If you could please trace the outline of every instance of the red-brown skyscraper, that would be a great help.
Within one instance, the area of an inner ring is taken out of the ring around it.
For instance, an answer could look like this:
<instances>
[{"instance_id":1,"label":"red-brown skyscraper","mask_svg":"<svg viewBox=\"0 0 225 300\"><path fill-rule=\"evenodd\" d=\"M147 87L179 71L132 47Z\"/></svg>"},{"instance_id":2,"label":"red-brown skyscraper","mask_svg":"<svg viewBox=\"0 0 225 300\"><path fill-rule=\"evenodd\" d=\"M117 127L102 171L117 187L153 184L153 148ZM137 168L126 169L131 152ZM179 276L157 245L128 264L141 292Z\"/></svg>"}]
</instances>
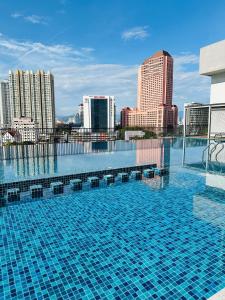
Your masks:
<instances>
[{"instance_id":1,"label":"red-brown skyscraper","mask_svg":"<svg viewBox=\"0 0 225 300\"><path fill-rule=\"evenodd\" d=\"M166 51L162 50L157 52L152 56L144 61L144 63L139 67L138 80L137 109L132 109L128 112L128 116L126 118L127 122L125 126L163 127L165 128L170 127L175 127L177 124L177 106L172 105L173 85L173 57Z\"/></svg>"}]
</instances>

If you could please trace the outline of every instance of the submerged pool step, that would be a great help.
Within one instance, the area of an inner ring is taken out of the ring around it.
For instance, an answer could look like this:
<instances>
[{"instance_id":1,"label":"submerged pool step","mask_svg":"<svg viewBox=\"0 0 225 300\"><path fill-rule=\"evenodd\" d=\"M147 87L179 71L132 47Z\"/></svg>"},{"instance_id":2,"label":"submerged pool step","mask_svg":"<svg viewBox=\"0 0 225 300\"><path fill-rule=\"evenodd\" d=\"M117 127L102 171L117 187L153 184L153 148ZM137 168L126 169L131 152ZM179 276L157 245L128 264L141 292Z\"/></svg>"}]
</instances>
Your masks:
<instances>
[{"instance_id":1,"label":"submerged pool step","mask_svg":"<svg viewBox=\"0 0 225 300\"><path fill-rule=\"evenodd\" d=\"M170 172L169 171L167 168L154 168L155 175L161 176L166 175Z\"/></svg>"},{"instance_id":2,"label":"submerged pool step","mask_svg":"<svg viewBox=\"0 0 225 300\"><path fill-rule=\"evenodd\" d=\"M143 172L144 177L147 178L154 178L155 174L155 173L154 169L145 169Z\"/></svg>"},{"instance_id":3,"label":"submerged pool step","mask_svg":"<svg viewBox=\"0 0 225 300\"><path fill-rule=\"evenodd\" d=\"M8 202L12 202L19 201L20 199L20 189L18 188L10 188L12 189L8 189L7 192L7 200Z\"/></svg>"},{"instance_id":4,"label":"submerged pool step","mask_svg":"<svg viewBox=\"0 0 225 300\"><path fill-rule=\"evenodd\" d=\"M103 179L107 186L108 185L115 183L115 179L114 175L110 174L106 175L105 176L104 174Z\"/></svg>"},{"instance_id":5,"label":"submerged pool step","mask_svg":"<svg viewBox=\"0 0 225 300\"><path fill-rule=\"evenodd\" d=\"M87 178L87 182L88 182L91 188L98 187L99 187L99 177L95 176L92 176Z\"/></svg>"},{"instance_id":6,"label":"submerged pool step","mask_svg":"<svg viewBox=\"0 0 225 300\"><path fill-rule=\"evenodd\" d=\"M140 180L142 179L142 173L139 171L131 171L131 177L130 175L131 179Z\"/></svg>"},{"instance_id":7,"label":"submerged pool step","mask_svg":"<svg viewBox=\"0 0 225 300\"><path fill-rule=\"evenodd\" d=\"M43 197L43 189L42 185L32 185L30 188L30 193L32 198L39 198Z\"/></svg>"},{"instance_id":8,"label":"submerged pool step","mask_svg":"<svg viewBox=\"0 0 225 300\"><path fill-rule=\"evenodd\" d=\"M83 176L80 178L75 178L73 177L66 180L67 176L61 177L54 178L49 179L50 182L46 184L46 179L41 180L43 181L38 180L26 181L26 189L24 189L23 182L19 182L13 183L8 184L4 194L4 198L1 198L1 206L7 203L15 202L19 201L21 197L21 192L23 195L23 197L37 198L41 198L45 196L63 194L65 189L66 192L73 191L78 191L90 189L100 187L104 187L109 186L115 184L128 182L130 180L142 180L142 177L148 178L150 179L155 177L153 176L163 176L168 174L169 170L165 168L157 168L156 165L149 165L145 166L140 166L132 167L121 169L112 169L109 174L108 170L95 172L86 173L87 177ZM39 184L39 182L43 182L43 184ZM74 176L79 176L79 174Z\"/></svg>"},{"instance_id":9,"label":"submerged pool step","mask_svg":"<svg viewBox=\"0 0 225 300\"><path fill-rule=\"evenodd\" d=\"M128 182L129 180L129 174L125 172L120 172L122 173L118 173L118 177L121 182Z\"/></svg>"},{"instance_id":10,"label":"submerged pool step","mask_svg":"<svg viewBox=\"0 0 225 300\"><path fill-rule=\"evenodd\" d=\"M70 180L70 186L73 191L77 191L82 190L82 185L83 187L82 180L80 179L74 179Z\"/></svg>"},{"instance_id":11,"label":"submerged pool step","mask_svg":"<svg viewBox=\"0 0 225 300\"><path fill-rule=\"evenodd\" d=\"M50 188L54 195L61 194L64 192L64 186L63 182L57 181L59 182L53 182L51 183Z\"/></svg>"}]
</instances>

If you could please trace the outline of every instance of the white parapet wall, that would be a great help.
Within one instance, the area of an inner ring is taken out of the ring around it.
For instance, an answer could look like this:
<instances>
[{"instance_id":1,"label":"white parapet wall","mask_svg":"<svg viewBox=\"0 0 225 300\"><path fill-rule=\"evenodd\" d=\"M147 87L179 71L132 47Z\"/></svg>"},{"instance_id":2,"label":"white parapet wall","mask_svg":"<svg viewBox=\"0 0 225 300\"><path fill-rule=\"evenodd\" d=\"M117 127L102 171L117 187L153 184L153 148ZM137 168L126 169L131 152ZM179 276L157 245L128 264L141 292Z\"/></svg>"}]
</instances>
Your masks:
<instances>
[{"instance_id":1,"label":"white parapet wall","mask_svg":"<svg viewBox=\"0 0 225 300\"><path fill-rule=\"evenodd\" d=\"M225 72L225 40L223 40L216 43L212 44L211 44L200 49L200 69L199 71L201 75L206 75L211 76L218 73Z\"/></svg>"},{"instance_id":2,"label":"white parapet wall","mask_svg":"<svg viewBox=\"0 0 225 300\"><path fill-rule=\"evenodd\" d=\"M212 44L207 46L200 49L200 74L202 75L211 76L211 85L210 100L210 104L221 103L225 103L225 40Z\"/></svg>"}]
</instances>

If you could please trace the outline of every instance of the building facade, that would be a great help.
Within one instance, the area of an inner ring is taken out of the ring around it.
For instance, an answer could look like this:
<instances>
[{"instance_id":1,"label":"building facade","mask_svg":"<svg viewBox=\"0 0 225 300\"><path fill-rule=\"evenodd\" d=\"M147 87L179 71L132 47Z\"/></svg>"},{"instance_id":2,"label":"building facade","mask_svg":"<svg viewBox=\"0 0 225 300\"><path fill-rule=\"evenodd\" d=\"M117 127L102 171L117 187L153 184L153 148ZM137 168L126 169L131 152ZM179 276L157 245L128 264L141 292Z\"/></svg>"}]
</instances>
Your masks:
<instances>
[{"instance_id":1,"label":"building facade","mask_svg":"<svg viewBox=\"0 0 225 300\"><path fill-rule=\"evenodd\" d=\"M55 105L54 84L54 80L53 76L50 72L38 71L37 72L17 70L18 71L9 71L9 91L11 106L11 119L24 117L28 118L32 118L35 123L37 124L38 128L43 130L53 128L55 127Z\"/></svg>"},{"instance_id":2,"label":"building facade","mask_svg":"<svg viewBox=\"0 0 225 300\"><path fill-rule=\"evenodd\" d=\"M92 132L107 131L114 131L115 125L115 100L114 96L83 96L83 105L84 129L91 130Z\"/></svg>"},{"instance_id":3,"label":"building facade","mask_svg":"<svg viewBox=\"0 0 225 300\"><path fill-rule=\"evenodd\" d=\"M31 118L22 117L20 118L14 118L13 121L12 125L15 130L20 133L22 143L23 142L37 142L38 140L38 133L37 124L35 124Z\"/></svg>"},{"instance_id":4,"label":"building facade","mask_svg":"<svg viewBox=\"0 0 225 300\"><path fill-rule=\"evenodd\" d=\"M209 105L204 105L200 103L196 103L192 102L193 103L186 103L184 106L184 114L186 130L186 134L191 135L195 135L202 134L208 130Z\"/></svg>"},{"instance_id":5,"label":"building facade","mask_svg":"<svg viewBox=\"0 0 225 300\"><path fill-rule=\"evenodd\" d=\"M84 116L83 103L80 103L78 107L78 112L79 120L82 127L84 123Z\"/></svg>"},{"instance_id":6,"label":"building facade","mask_svg":"<svg viewBox=\"0 0 225 300\"><path fill-rule=\"evenodd\" d=\"M130 111L126 108L122 110L123 118L123 125L128 126L153 127L163 128L176 127L177 125L178 110L176 105L172 105L173 87L173 57L166 51L162 50L157 52L152 56L144 61L144 63L139 67L138 74L138 84L137 107L136 109L130 109Z\"/></svg>"},{"instance_id":7,"label":"building facade","mask_svg":"<svg viewBox=\"0 0 225 300\"><path fill-rule=\"evenodd\" d=\"M128 107L123 107L125 108L122 108L120 115L120 123L122 128L123 126L123 128L127 126L128 126L129 123L128 122L129 115L132 111L132 108Z\"/></svg>"},{"instance_id":8,"label":"building facade","mask_svg":"<svg viewBox=\"0 0 225 300\"><path fill-rule=\"evenodd\" d=\"M218 42L211 44L200 49L200 65L199 69L200 75L209 76L211 80L210 95L210 103L204 105L208 111L208 138L213 137L217 134L225 134L225 40L223 40ZM184 135L190 134L188 130L189 121L186 115L184 122ZM199 107L196 107L196 105L192 105L192 107L188 109L199 111ZM202 115L198 115L198 119L197 121L200 125L201 121ZM195 112L196 117L198 112ZM187 110L185 110L186 114L187 115Z\"/></svg>"},{"instance_id":9,"label":"building facade","mask_svg":"<svg viewBox=\"0 0 225 300\"><path fill-rule=\"evenodd\" d=\"M11 143L17 143L21 142L21 136L18 131L12 130L7 130L6 132L2 134L1 141L2 144Z\"/></svg>"},{"instance_id":10,"label":"building facade","mask_svg":"<svg viewBox=\"0 0 225 300\"><path fill-rule=\"evenodd\" d=\"M8 127L11 123L11 109L9 91L9 82L6 80L0 82L0 128Z\"/></svg>"}]
</instances>

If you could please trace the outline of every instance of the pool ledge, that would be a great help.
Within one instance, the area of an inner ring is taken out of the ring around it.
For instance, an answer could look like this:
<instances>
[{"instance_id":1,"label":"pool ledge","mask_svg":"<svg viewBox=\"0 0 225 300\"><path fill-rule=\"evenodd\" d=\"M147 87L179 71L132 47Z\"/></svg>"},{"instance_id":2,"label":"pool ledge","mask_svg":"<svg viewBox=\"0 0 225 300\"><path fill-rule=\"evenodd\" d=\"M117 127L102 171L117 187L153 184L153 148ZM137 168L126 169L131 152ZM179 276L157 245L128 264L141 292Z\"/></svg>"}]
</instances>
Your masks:
<instances>
[{"instance_id":1,"label":"pool ledge","mask_svg":"<svg viewBox=\"0 0 225 300\"><path fill-rule=\"evenodd\" d=\"M134 166L111 169L101 170L82 173L58 176L46 178L46 177L38 179L34 179L19 181L15 181L13 182L0 184L0 207L5 205L5 201L4 197L9 189L19 189L20 192L25 192L29 191L30 187L34 185L40 185L44 188L49 188L52 184L56 182L60 182L64 185L69 185L71 180L78 179L82 180L83 182L87 181L89 177L97 176L101 180L106 175L111 175L116 176L121 173L125 172L126 173L131 173L131 171L139 171L143 172L144 169L157 168L157 164L148 164L146 165L138 165Z\"/></svg>"},{"instance_id":2,"label":"pool ledge","mask_svg":"<svg viewBox=\"0 0 225 300\"><path fill-rule=\"evenodd\" d=\"M220 300L225 299L225 288L224 288L218 292L206 300Z\"/></svg>"}]
</instances>

